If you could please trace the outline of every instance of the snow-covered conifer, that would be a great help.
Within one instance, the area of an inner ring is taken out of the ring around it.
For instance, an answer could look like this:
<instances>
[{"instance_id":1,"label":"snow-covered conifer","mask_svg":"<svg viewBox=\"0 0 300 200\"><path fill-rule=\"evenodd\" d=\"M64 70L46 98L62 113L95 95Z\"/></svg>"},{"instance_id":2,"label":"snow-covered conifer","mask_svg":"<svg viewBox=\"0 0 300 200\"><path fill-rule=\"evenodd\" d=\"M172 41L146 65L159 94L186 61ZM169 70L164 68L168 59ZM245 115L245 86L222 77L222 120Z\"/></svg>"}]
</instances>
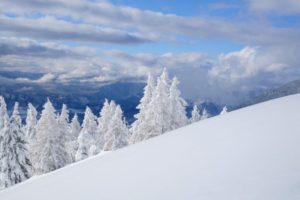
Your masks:
<instances>
[{"instance_id":1,"label":"snow-covered conifer","mask_svg":"<svg viewBox=\"0 0 300 200\"><path fill-rule=\"evenodd\" d=\"M90 156L88 157L96 155L99 153L98 147L96 145L92 145L89 149L88 155Z\"/></svg>"},{"instance_id":2,"label":"snow-covered conifer","mask_svg":"<svg viewBox=\"0 0 300 200\"><path fill-rule=\"evenodd\" d=\"M34 106L30 103L28 105L27 112L25 128L24 127L25 132L25 136L26 136L28 142L30 143L31 140L35 138L36 133L36 129L37 119L37 111Z\"/></svg>"},{"instance_id":3,"label":"snow-covered conifer","mask_svg":"<svg viewBox=\"0 0 300 200\"><path fill-rule=\"evenodd\" d=\"M118 104L115 109L114 115L113 115L109 125L109 128L107 134L109 136L105 142L104 149L106 151L110 151L118 149L128 145L129 133L129 131L123 119L123 113L120 106Z\"/></svg>"},{"instance_id":4,"label":"snow-covered conifer","mask_svg":"<svg viewBox=\"0 0 300 200\"><path fill-rule=\"evenodd\" d=\"M78 149L75 156L75 160L77 161L82 160L88 157L89 157L89 152L92 145L95 145L96 141L95 140L95 133L97 126L96 118L89 107L87 107L85 111L85 113L81 131L80 132L77 140L78 142Z\"/></svg>"},{"instance_id":5,"label":"snow-covered conifer","mask_svg":"<svg viewBox=\"0 0 300 200\"><path fill-rule=\"evenodd\" d=\"M66 105L64 103L62 106L61 112L58 118L58 120L60 127L62 131L66 136L67 140L70 138L68 138L69 136L69 110L68 110Z\"/></svg>"},{"instance_id":6,"label":"snow-covered conifer","mask_svg":"<svg viewBox=\"0 0 300 200\"><path fill-rule=\"evenodd\" d=\"M33 153L33 149L32 145L36 142L34 141L36 138L36 134L37 116L37 112L34 106L30 103L29 102L27 110L26 123L24 127L25 135L27 143L28 151L29 152L28 154L31 161L34 151Z\"/></svg>"},{"instance_id":7,"label":"snow-covered conifer","mask_svg":"<svg viewBox=\"0 0 300 200\"><path fill-rule=\"evenodd\" d=\"M171 120L171 130L176 129L185 125L188 124L188 120L185 109L187 105L186 101L181 97L181 93L179 89L178 88L179 81L178 80L176 77L174 77L170 88L170 96L169 94L170 102L170 107L171 116L170 114Z\"/></svg>"},{"instance_id":8,"label":"snow-covered conifer","mask_svg":"<svg viewBox=\"0 0 300 200\"><path fill-rule=\"evenodd\" d=\"M96 133L96 144L98 148L102 150L105 142L104 140L104 136L108 130L109 122L111 119L112 113L111 115L111 110L109 101L106 98L104 102L104 103L99 115L98 121L98 125Z\"/></svg>"},{"instance_id":9,"label":"snow-covered conifer","mask_svg":"<svg viewBox=\"0 0 300 200\"><path fill-rule=\"evenodd\" d=\"M193 123L199 121L201 118L200 112L197 105L194 105L191 115L191 122Z\"/></svg>"},{"instance_id":10,"label":"snow-covered conifer","mask_svg":"<svg viewBox=\"0 0 300 200\"><path fill-rule=\"evenodd\" d=\"M4 157L2 157L7 155L8 154L4 154L4 137L9 130L9 117L7 112L7 108L5 100L1 95L0 97L0 152L2 152L2 154L0 154L0 188L5 187L4 183L4 179L6 178L2 172L2 167L4 160L3 162Z\"/></svg>"},{"instance_id":11,"label":"snow-covered conifer","mask_svg":"<svg viewBox=\"0 0 300 200\"><path fill-rule=\"evenodd\" d=\"M76 113L72 119L70 126L71 131L70 131L72 138L73 139L77 138L81 129L80 124L78 119L78 115Z\"/></svg>"},{"instance_id":12,"label":"snow-covered conifer","mask_svg":"<svg viewBox=\"0 0 300 200\"><path fill-rule=\"evenodd\" d=\"M150 73L148 76L147 84L144 89L144 95L140 101L140 103L137 107L138 110L139 108L139 113L134 116L136 119L132 125L131 129L129 130L132 132L131 143L135 143L144 140L145 136L145 134L149 132L149 124L147 120L145 119L149 118L148 114L150 114L149 110L149 106L150 102L151 102L155 87L155 82L153 77Z\"/></svg>"},{"instance_id":13,"label":"snow-covered conifer","mask_svg":"<svg viewBox=\"0 0 300 200\"><path fill-rule=\"evenodd\" d=\"M166 132L170 130L172 130L171 121L171 117L172 117L170 101L169 94L169 88L167 74L166 70L164 70L163 74L158 78L156 87L153 94L153 97L149 105L149 111L148 109L149 114L147 116L146 120L149 124L149 128L147 133L145 133L145 139L147 139L161 134Z\"/></svg>"},{"instance_id":14,"label":"snow-covered conifer","mask_svg":"<svg viewBox=\"0 0 300 200\"><path fill-rule=\"evenodd\" d=\"M8 120L7 108L6 105L5 100L1 95L0 98L0 131L4 126L6 122L4 121L7 120Z\"/></svg>"},{"instance_id":15,"label":"snow-covered conifer","mask_svg":"<svg viewBox=\"0 0 300 200\"><path fill-rule=\"evenodd\" d=\"M77 140L77 136L75 139L71 134L71 129L69 119L69 111L66 105L64 104L63 103L62 108L60 114L58 117L58 123L60 128L61 134L65 136L66 141L65 146L66 144L66 149L72 161L75 161L74 144L74 140Z\"/></svg>"},{"instance_id":16,"label":"snow-covered conifer","mask_svg":"<svg viewBox=\"0 0 300 200\"><path fill-rule=\"evenodd\" d=\"M26 146L25 135L22 128L21 119L18 109L18 103L15 103L14 109L11 117L8 122L6 115L4 121L3 128L0 133L2 137L0 147L0 153L1 151L0 158L1 163L0 170L2 179L1 181L4 187L8 187L17 183L19 183L29 178L30 176L31 164L28 158L27 150ZM5 112L5 109L2 110Z\"/></svg>"},{"instance_id":17,"label":"snow-covered conifer","mask_svg":"<svg viewBox=\"0 0 300 200\"><path fill-rule=\"evenodd\" d=\"M167 87L169 88L171 83L171 80L169 78L169 74L167 70L167 68L164 68L162 73L159 78L166 86Z\"/></svg>"},{"instance_id":18,"label":"snow-covered conifer","mask_svg":"<svg viewBox=\"0 0 300 200\"><path fill-rule=\"evenodd\" d=\"M117 106L118 105L114 102L116 101L111 100L110 103L110 107L109 105L110 109L110 119L114 116Z\"/></svg>"},{"instance_id":19,"label":"snow-covered conifer","mask_svg":"<svg viewBox=\"0 0 300 200\"><path fill-rule=\"evenodd\" d=\"M71 161L66 149L65 142L66 142L66 138L64 134L63 135L56 117L55 109L52 104L49 99L48 99L44 106L44 110L42 112L41 117L38 122L36 128L36 138L31 146L33 152L31 157L34 170L36 174L41 174L49 172L55 170L64 166Z\"/></svg>"},{"instance_id":20,"label":"snow-covered conifer","mask_svg":"<svg viewBox=\"0 0 300 200\"><path fill-rule=\"evenodd\" d=\"M220 114L221 115L228 113L228 110L226 106L224 107L223 108Z\"/></svg>"},{"instance_id":21,"label":"snow-covered conifer","mask_svg":"<svg viewBox=\"0 0 300 200\"><path fill-rule=\"evenodd\" d=\"M209 114L205 108L204 108L202 112L201 119L202 120L206 119L210 117Z\"/></svg>"},{"instance_id":22,"label":"snow-covered conifer","mask_svg":"<svg viewBox=\"0 0 300 200\"><path fill-rule=\"evenodd\" d=\"M115 102L113 101L112 101L108 103L107 113L101 117L106 118L107 118L106 123L108 123L104 126L101 127L103 127L102 131L103 137L103 145L102 149L105 151L112 150L109 146L111 146L111 142L115 140L114 135L109 132L109 131L111 127L111 122L115 114L115 113L117 106Z\"/></svg>"},{"instance_id":23,"label":"snow-covered conifer","mask_svg":"<svg viewBox=\"0 0 300 200\"><path fill-rule=\"evenodd\" d=\"M75 161L75 156L78 149L78 144L77 139L81 130L80 123L79 123L77 114L76 113L72 119L70 126L70 130L69 139L66 144L68 151L71 157L73 162Z\"/></svg>"}]
</instances>

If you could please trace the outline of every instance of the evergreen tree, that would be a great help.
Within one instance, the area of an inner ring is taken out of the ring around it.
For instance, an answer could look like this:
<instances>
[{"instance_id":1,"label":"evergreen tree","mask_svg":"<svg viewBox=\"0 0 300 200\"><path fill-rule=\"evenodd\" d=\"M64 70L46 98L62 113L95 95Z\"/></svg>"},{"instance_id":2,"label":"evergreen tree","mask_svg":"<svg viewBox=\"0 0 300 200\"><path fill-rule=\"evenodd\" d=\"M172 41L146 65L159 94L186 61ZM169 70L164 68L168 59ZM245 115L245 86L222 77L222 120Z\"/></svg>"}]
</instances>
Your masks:
<instances>
[{"instance_id":1,"label":"evergreen tree","mask_svg":"<svg viewBox=\"0 0 300 200\"><path fill-rule=\"evenodd\" d=\"M95 137L95 131L97 127L96 117L94 115L89 107L87 107L85 112L84 121L83 119L82 129L79 134L78 139L78 149L75 156L75 160L77 161L82 160L88 157L89 157L90 148L94 145L96 144Z\"/></svg>"},{"instance_id":2,"label":"evergreen tree","mask_svg":"<svg viewBox=\"0 0 300 200\"><path fill-rule=\"evenodd\" d=\"M209 115L206 109L204 108L202 112L201 119L202 120L209 118Z\"/></svg>"},{"instance_id":3,"label":"evergreen tree","mask_svg":"<svg viewBox=\"0 0 300 200\"><path fill-rule=\"evenodd\" d=\"M111 119L112 114L111 113L111 109L109 101L106 98L105 101L99 115L98 121L98 125L96 135L96 146L101 150L103 149L105 141L104 136L107 132L109 124L109 123Z\"/></svg>"},{"instance_id":4,"label":"evergreen tree","mask_svg":"<svg viewBox=\"0 0 300 200\"><path fill-rule=\"evenodd\" d=\"M69 119L69 110L68 110L66 105L64 103L62 106L61 112L58 118L58 122L62 132L66 135L67 142L68 141L70 136L69 132L70 134Z\"/></svg>"},{"instance_id":5,"label":"evergreen tree","mask_svg":"<svg viewBox=\"0 0 300 200\"><path fill-rule=\"evenodd\" d=\"M71 129L69 119L69 111L66 105L64 104L63 103L62 108L60 114L58 117L58 123L60 128L61 134L65 136L66 141L65 142L66 149L70 157L71 161L74 161L75 157L74 156L74 151L73 147L74 143L73 144L74 139L71 134Z\"/></svg>"},{"instance_id":6,"label":"evergreen tree","mask_svg":"<svg viewBox=\"0 0 300 200\"><path fill-rule=\"evenodd\" d=\"M4 121L4 126L1 132L2 139L1 140L0 151L1 171L2 183L4 187L8 187L21 182L29 178L30 176L31 164L28 158L25 137L25 135L22 129L21 118L19 114L18 107L18 103L15 103L14 109L11 117L9 121L6 115ZM5 109L2 110L5 112Z\"/></svg>"},{"instance_id":7,"label":"evergreen tree","mask_svg":"<svg viewBox=\"0 0 300 200\"><path fill-rule=\"evenodd\" d=\"M81 129L81 127L78 119L78 115L76 113L72 119L70 127L71 129L70 134L73 140L76 139L77 139L78 136Z\"/></svg>"},{"instance_id":8,"label":"evergreen tree","mask_svg":"<svg viewBox=\"0 0 300 200\"><path fill-rule=\"evenodd\" d=\"M102 130L103 134L103 150L106 151L112 150L111 148L111 144L113 140L114 142L114 135L109 132L109 131L111 127L111 122L115 114L115 113L117 106L115 102L113 101L111 101L108 105L108 112L106 113L107 114L102 116L107 118L107 122L106 126L103 126L105 129Z\"/></svg>"},{"instance_id":9,"label":"evergreen tree","mask_svg":"<svg viewBox=\"0 0 300 200\"><path fill-rule=\"evenodd\" d=\"M186 110L185 110L187 105L186 101L181 97L181 93L179 89L178 88L179 81L178 80L175 76L172 81L172 83L170 87L170 97L169 95L170 100L170 104L171 110L170 109L171 114L170 116L171 122L171 130L176 129L180 127L184 126L188 124L188 119L186 114Z\"/></svg>"},{"instance_id":10,"label":"evergreen tree","mask_svg":"<svg viewBox=\"0 0 300 200\"><path fill-rule=\"evenodd\" d=\"M139 113L134 116L136 119L132 125L131 129L129 130L132 132L131 143L135 143L144 140L146 133L148 133L150 128L148 122L145 120L150 117L146 116L149 115L149 105L152 99L155 87L155 82L151 74L149 74L148 77L147 84L144 89L144 95L140 101L140 103L137 107L138 110L139 108Z\"/></svg>"},{"instance_id":11,"label":"evergreen tree","mask_svg":"<svg viewBox=\"0 0 300 200\"><path fill-rule=\"evenodd\" d=\"M70 133L69 142L68 140L67 145L68 151L71 157L73 162L75 161L75 156L78 149L78 144L77 139L81 130L80 123L79 123L77 114L76 113L72 119L70 126Z\"/></svg>"},{"instance_id":12,"label":"evergreen tree","mask_svg":"<svg viewBox=\"0 0 300 200\"><path fill-rule=\"evenodd\" d=\"M149 128L147 133L145 135L145 139L147 139L164 133L168 131L172 130L171 123L171 117L172 117L170 101L169 94L169 85L168 83L170 82L168 78L167 72L168 71L164 70L161 76L158 78L156 87L153 94L153 97L149 105L149 108L146 120L149 124Z\"/></svg>"},{"instance_id":13,"label":"evergreen tree","mask_svg":"<svg viewBox=\"0 0 300 200\"><path fill-rule=\"evenodd\" d=\"M25 130L25 135L27 139L28 142L35 138L36 133L36 129L35 129L37 122L37 111L34 106L30 103L29 102L27 110L26 123L24 130Z\"/></svg>"},{"instance_id":14,"label":"evergreen tree","mask_svg":"<svg viewBox=\"0 0 300 200\"><path fill-rule=\"evenodd\" d=\"M105 141L104 150L106 151L110 151L118 149L124 147L128 145L129 131L123 118L123 113L120 106L118 106L120 105L116 106L114 114L111 119L107 133L110 137Z\"/></svg>"},{"instance_id":15,"label":"evergreen tree","mask_svg":"<svg viewBox=\"0 0 300 200\"><path fill-rule=\"evenodd\" d=\"M26 141L27 141L28 153L30 160L32 160L33 153L35 153L31 150L33 150L32 145L33 144L35 143L36 135L37 114L37 112L34 106L30 103L29 102L27 110L26 123L24 128Z\"/></svg>"},{"instance_id":16,"label":"evergreen tree","mask_svg":"<svg viewBox=\"0 0 300 200\"><path fill-rule=\"evenodd\" d=\"M9 117L7 113L7 107L4 99L1 95L0 97L0 153L1 151L0 158L0 188L5 187L4 180L6 178L4 175L3 170L4 170L2 166L5 164L4 159L7 154L5 153L4 148L4 137L6 138L7 133L9 130Z\"/></svg>"},{"instance_id":17,"label":"evergreen tree","mask_svg":"<svg viewBox=\"0 0 300 200\"><path fill-rule=\"evenodd\" d=\"M109 107L110 109L110 116L109 114L110 118L109 116L110 122L115 113L117 107L117 103L116 105L115 101L111 100L110 103Z\"/></svg>"},{"instance_id":18,"label":"evergreen tree","mask_svg":"<svg viewBox=\"0 0 300 200\"><path fill-rule=\"evenodd\" d=\"M193 123L199 121L201 118L201 116L197 105L194 105L192 112L191 118L191 122Z\"/></svg>"},{"instance_id":19,"label":"evergreen tree","mask_svg":"<svg viewBox=\"0 0 300 200\"><path fill-rule=\"evenodd\" d=\"M224 107L223 108L220 114L221 115L228 113L228 110L226 106Z\"/></svg>"},{"instance_id":20,"label":"evergreen tree","mask_svg":"<svg viewBox=\"0 0 300 200\"><path fill-rule=\"evenodd\" d=\"M56 117L55 109L49 99L48 99L44 106L44 110L42 112L41 117L38 122L36 128L37 133L34 142L31 146L32 150L32 163L36 174L41 174L49 172L57 169L62 167L71 162L70 158L66 149L65 143L66 141L66 136L62 132Z\"/></svg>"},{"instance_id":21,"label":"evergreen tree","mask_svg":"<svg viewBox=\"0 0 300 200\"><path fill-rule=\"evenodd\" d=\"M0 131L3 127L4 129L5 122L6 124L6 120L8 120L7 109L6 105L5 100L1 95L0 97Z\"/></svg>"},{"instance_id":22,"label":"evergreen tree","mask_svg":"<svg viewBox=\"0 0 300 200\"><path fill-rule=\"evenodd\" d=\"M162 73L159 78L166 86L168 89L170 86L171 81L170 81L168 72L166 68L164 68Z\"/></svg>"}]
</instances>

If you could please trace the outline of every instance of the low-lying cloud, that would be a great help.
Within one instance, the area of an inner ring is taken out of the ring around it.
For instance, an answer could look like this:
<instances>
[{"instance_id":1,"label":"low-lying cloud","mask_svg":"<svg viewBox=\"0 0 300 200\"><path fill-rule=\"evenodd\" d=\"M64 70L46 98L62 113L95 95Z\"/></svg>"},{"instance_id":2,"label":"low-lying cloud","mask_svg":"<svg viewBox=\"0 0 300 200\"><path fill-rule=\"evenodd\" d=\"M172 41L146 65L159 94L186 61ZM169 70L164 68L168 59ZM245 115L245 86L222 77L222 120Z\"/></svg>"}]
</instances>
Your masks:
<instances>
[{"instance_id":1,"label":"low-lying cloud","mask_svg":"<svg viewBox=\"0 0 300 200\"><path fill-rule=\"evenodd\" d=\"M257 47L246 47L238 51L222 54L216 57L212 57L204 53L198 52L154 54L148 53L129 54L121 51L106 51L96 52L87 47L71 47L50 43L44 44L29 40L6 39L0 39L0 46L4 47L0 53L0 61L1 69L6 71L41 72L45 75L37 79L25 79L19 76L18 81L24 81L39 84L53 82L67 84L75 81L84 83L88 82L92 84L96 84L107 81L111 81L128 78L146 77L148 73L159 74L163 67L167 67L172 75L178 76L181 81L181 87L186 98L195 99L205 98L218 99L223 95L227 95L228 101L232 101L233 96L228 94L228 91L250 91L257 88L275 86L299 77L300 71L296 65L296 58L290 59L290 52L286 52L287 57L283 55L277 56L283 52ZM45 56L45 51L50 56ZM39 53L36 52L40 49Z\"/></svg>"}]
</instances>

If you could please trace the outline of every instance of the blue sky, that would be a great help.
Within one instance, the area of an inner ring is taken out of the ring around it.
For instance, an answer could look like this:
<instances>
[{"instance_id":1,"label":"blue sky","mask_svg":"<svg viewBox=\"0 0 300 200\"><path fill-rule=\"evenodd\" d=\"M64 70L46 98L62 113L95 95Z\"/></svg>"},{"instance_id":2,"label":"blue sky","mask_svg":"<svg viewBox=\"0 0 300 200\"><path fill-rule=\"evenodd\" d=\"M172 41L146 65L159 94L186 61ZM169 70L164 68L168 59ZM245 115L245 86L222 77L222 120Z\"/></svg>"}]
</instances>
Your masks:
<instances>
[{"instance_id":1,"label":"blue sky","mask_svg":"<svg viewBox=\"0 0 300 200\"><path fill-rule=\"evenodd\" d=\"M167 14L175 14L175 15L192 17L197 16L203 16L208 18L212 17L221 18L228 20L239 20L240 11L244 10L244 5L238 2L242 2L230 0L225 1L211 0L193 0L185 1L163 0L140 1L132 0L112 0L111 2L119 6L125 5L141 9L142 10L148 10L160 12ZM110 46L104 45L98 47L101 48L107 49L114 48L132 53L144 52L159 53L169 52L180 53L190 51L200 51L215 55L222 53L226 53L241 49L245 44L227 39L217 38L210 39L204 38L199 38L195 39L191 42L187 41L189 37L181 37L179 42L174 44L173 43L149 44L136 45L128 47L114 45Z\"/></svg>"},{"instance_id":2,"label":"blue sky","mask_svg":"<svg viewBox=\"0 0 300 200\"><path fill-rule=\"evenodd\" d=\"M193 0L185 1L163 0L140 1L132 0L114 0L110 1L118 5L126 5L135 7L146 10L151 10L166 13L172 13L183 16L211 15L226 17L235 16L239 10L243 7L242 1L230 0L225 1L211 0ZM217 5L227 5L227 9L213 9Z\"/></svg>"},{"instance_id":3,"label":"blue sky","mask_svg":"<svg viewBox=\"0 0 300 200\"><path fill-rule=\"evenodd\" d=\"M254 20L261 20L274 26L283 28L299 26L300 17L299 14L295 14L279 15L273 12L263 13L252 13L252 11L247 10L247 1L233 0L189 0L188 2L184 1L164 0L139 1L133 0L111 0L110 2L118 6L127 6L145 10L160 12L166 14L174 14L174 15L191 17L200 16L206 18L214 18L218 19L220 18L227 21L235 21L241 23ZM240 41L236 41L224 38L204 38L199 37L190 41L189 37L180 36L178 41L175 43L166 42L128 45L127 46L115 44L111 45L94 45L101 49L116 49L133 53L146 52L159 54L161 53L168 52L181 53L189 51L198 51L205 52L212 55L216 55L222 53L227 53L233 51L237 51L247 44ZM72 21L68 18L63 18L68 21Z\"/></svg>"},{"instance_id":4,"label":"blue sky","mask_svg":"<svg viewBox=\"0 0 300 200\"><path fill-rule=\"evenodd\" d=\"M164 0L139 1L133 0L113 0L112 2L118 5L126 5L136 7L145 10L151 10L166 13L173 13L178 15L187 16L191 16L198 15L201 7L204 4L208 5L209 4L214 1L206 1L196 0L184 1Z\"/></svg>"},{"instance_id":5,"label":"blue sky","mask_svg":"<svg viewBox=\"0 0 300 200\"><path fill-rule=\"evenodd\" d=\"M147 1L125 0L26 0L1 0L0 5L0 71L7 71L22 72L22 77L18 77L15 81L25 81L41 84L55 81L67 84L71 81L96 83L124 78L146 77L148 73L159 74L163 67L167 67L172 75L178 76L187 95L197 98L218 98L224 95L247 92L263 88L274 87L299 78L300 74L300 62L294 52L300 52L300 0L244 0L240 1L196 0L183 1L175 0L157 0ZM23 75L27 73L37 72L45 75L39 80L34 80Z\"/></svg>"}]
</instances>

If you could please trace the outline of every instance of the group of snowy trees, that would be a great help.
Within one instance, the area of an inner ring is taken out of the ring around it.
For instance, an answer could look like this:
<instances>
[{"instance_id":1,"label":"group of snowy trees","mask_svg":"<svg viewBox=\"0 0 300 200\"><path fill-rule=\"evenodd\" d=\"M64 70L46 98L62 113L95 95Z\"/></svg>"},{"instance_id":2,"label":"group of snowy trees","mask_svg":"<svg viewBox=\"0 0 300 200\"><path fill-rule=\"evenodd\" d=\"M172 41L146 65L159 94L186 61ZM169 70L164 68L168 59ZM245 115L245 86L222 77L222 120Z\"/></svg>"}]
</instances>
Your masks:
<instances>
[{"instance_id":1,"label":"group of snowy trees","mask_svg":"<svg viewBox=\"0 0 300 200\"><path fill-rule=\"evenodd\" d=\"M106 99L100 113L99 119L94 115L89 107L86 108L85 114L81 130L78 137L77 142L77 147L76 144L73 148L76 152L74 157L75 161L81 160L93 155L95 155L102 151L110 151L118 149L128 145L129 137L130 136L128 128L125 121L123 117L123 113L121 107L113 101L110 102Z\"/></svg>"},{"instance_id":2,"label":"group of snowy trees","mask_svg":"<svg viewBox=\"0 0 300 200\"><path fill-rule=\"evenodd\" d=\"M44 106L40 116L33 105L29 103L27 111L26 123L23 124L18 110L18 103L15 104L12 114L9 116L4 98L0 96L0 187L8 187L27 179L32 176L46 173L55 170L73 162L78 161L97 154L104 151L112 151L147 139L164 133L208 117L206 110L203 110L201 115L197 106L193 107L192 116L189 120L186 114L187 103L181 96L178 86L179 82L176 77L170 80L166 68L163 72L156 80L149 74L147 84L144 90L144 95L138 106L139 113L135 115L136 121L129 127L124 119L121 107L113 101L105 100L104 104L99 114L99 117L95 116L88 106L85 111L83 123L80 125L76 113L70 122L69 110L66 105L62 106L61 112L57 113L50 100L48 99Z\"/></svg>"},{"instance_id":3,"label":"group of snowy trees","mask_svg":"<svg viewBox=\"0 0 300 200\"><path fill-rule=\"evenodd\" d=\"M144 90L144 95L139 104L137 108L139 109L139 113L135 115L136 121L131 125L130 131L132 134L131 143L136 143L178 128L186 125L191 122L195 122L208 117L206 110L204 109L201 117L198 107L195 105L193 110L191 119L188 119L186 112L187 103L181 96L180 90L178 88L179 80L175 77L171 80L169 79L167 70L165 68L161 75L156 80L149 74L147 84Z\"/></svg>"},{"instance_id":4,"label":"group of snowy trees","mask_svg":"<svg viewBox=\"0 0 300 200\"><path fill-rule=\"evenodd\" d=\"M22 128L21 118L18 111L18 103L15 104L13 112L10 118L8 114L7 115L6 105L3 97L0 97L0 144L0 163L1 161L0 170L0 183L2 187L7 187L20 182L24 180L29 178L31 174L31 166L30 160L27 153L27 148L25 135Z\"/></svg>"}]
</instances>

